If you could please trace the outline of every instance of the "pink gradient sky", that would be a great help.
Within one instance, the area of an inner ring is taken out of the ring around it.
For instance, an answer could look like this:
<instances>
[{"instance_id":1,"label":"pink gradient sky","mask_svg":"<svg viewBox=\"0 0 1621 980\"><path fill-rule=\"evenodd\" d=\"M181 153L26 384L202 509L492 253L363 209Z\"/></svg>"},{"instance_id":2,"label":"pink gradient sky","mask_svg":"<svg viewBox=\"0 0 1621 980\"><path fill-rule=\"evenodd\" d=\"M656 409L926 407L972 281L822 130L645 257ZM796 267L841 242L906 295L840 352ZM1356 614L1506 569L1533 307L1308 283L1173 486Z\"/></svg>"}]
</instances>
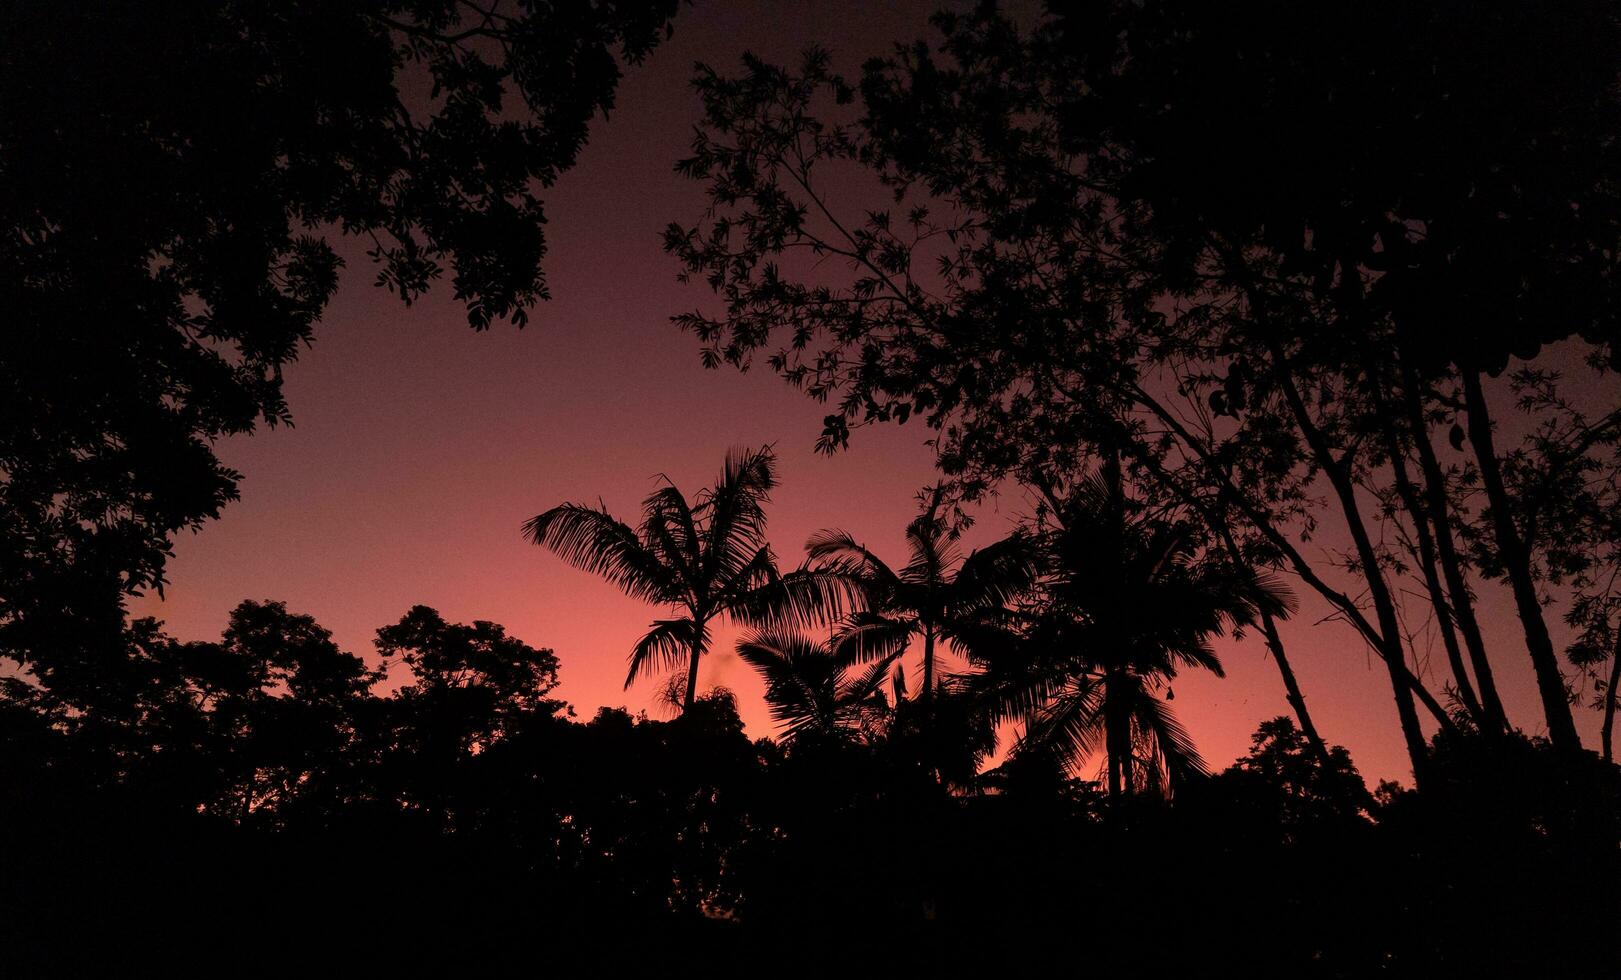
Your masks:
<instances>
[{"instance_id":1,"label":"pink gradient sky","mask_svg":"<svg viewBox=\"0 0 1621 980\"><path fill-rule=\"evenodd\" d=\"M807 534L829 525L849 529L890 560L901 560L902 534L933 464L921 424L859 431L851 450L831 459L811 453L823 411L767 372L703 371L694 339L670 326L669 315L709 302L705 290L675 283L676 264L659 250L659 232L672 218L690 222L703 206L700 188L673 175L700 107L686 82L695 59L730 66L745 47L772 59L790 59L811 40L827 45L847 74L894 39L922 36L929 4L708 1L680 12L674 39L626 76L611 120L598 122L580 162L548 195L552 302L539 309L529 328L472 333L445 288L408 310L369 285L370 273L359 252L313 346L286 374L296 425L221 443L220 456L243 473L242 499L201 532L178 540L166 599L139 598L131 611L158 617L180 638L217 637L231 608L244 598L283 600L327 626L346 649L370 654L373 632L422 602L455 621L493 619L527 642L556 650L562 664L560 693L587 718L602 704L658 711L654 681L622 692L626 652L659 612L522 541L523 520L563 500L602 501L629 520L661 472L691 494L713 479L728 447L776 443L782 484L770 512L773 541L785 567L798 563ZM1347 626L1321 620L1327 608L1309 601L1284 634L1319 727L1329 741L1348 745L1367 779L1410 777L1385 673ZM1230 676L1179 679L1175 706L1213 767L1242 754L1258 721L1288 712L1279 680L1256 638L1221 646ZM1534 685L1506 602L1484 610L1511 715L1530 731L1539 730ZM723 628L700 676L703 687L722 683L737 692L751 735L771 733L758 682L730 650L735 634ZM1004 533L1024 511L1023 499L1005 497L983 511L970 543ZM1585 709L1577 714L1590 745L1598 718Z\"/></svg>"}]
</instances>

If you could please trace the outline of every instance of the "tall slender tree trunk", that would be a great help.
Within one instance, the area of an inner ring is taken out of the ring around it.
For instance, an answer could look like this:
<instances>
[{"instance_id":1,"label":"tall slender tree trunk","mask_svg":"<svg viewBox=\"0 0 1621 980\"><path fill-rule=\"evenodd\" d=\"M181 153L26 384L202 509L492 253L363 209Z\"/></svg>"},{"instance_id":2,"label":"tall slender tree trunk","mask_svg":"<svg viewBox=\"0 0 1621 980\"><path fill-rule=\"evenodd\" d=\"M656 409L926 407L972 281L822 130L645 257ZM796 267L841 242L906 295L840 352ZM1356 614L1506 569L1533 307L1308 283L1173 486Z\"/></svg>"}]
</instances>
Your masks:
<instances>
[{"instance_id":1,"label":"tall slender tree trunk","mask_svg":"<svg viewBox=\"0 0 1621 980\"><path fill-rule=\"evenodd\" d=\"M1319 764L1327 771L1331 764L1326 744L1318 732L1308 711L1303 694L1291 665L1288 660L1276 623L1270 613L1263 611L1261 616L1263 632L1270 652L1283 680L1287 699L1295 713L1310 747Z\"/></svg>"},{"instance_id":2,"label":"tall slender tree trunk","mask_svg":"<svg viewBox=\"0 0 1621 980\"><path fill-rule=\"evenodd\" d=\"M707 619L695 616L695 633L692 643L687 683L683 708L683 716L690 711L695 703L699 672L700 659L703 652L703 634Z\"/></svg>"},{"instance_id":3,"label":"tall slender tree trunk","mask_svg":"<svg viewBox=\"0 0 1621 980\"><path fill-rule=\"evenodd\" d=\"M1129 778L1129 716L1118 702L1124 685L1123 680L1112 670L1105 675L1104 709L1105 713L1105 748L1108 764L1108 790L1111 815L1117 827L1123 826L1125 785Z\"/></svg>"},{"instance_id":4,"label":"tall slender tree trunk","mask_svg":"<svg viewBox=\"0 0 1621 980\"><path fill-rule=\"evenodd\" d=\"M1563 679L1532 576L1531 557L1514 524L1512 512L1493 445L1490 416L1477 369L1464 365L1460 370L1467 411L1469 436L1479 465L1500 558L1508 574L1535 673L1552 744L1562 752L1580 752L1581 742L1575 727Z\"/></svg>"},{"instance_id":5,"label":"tall slender tree trunk","mask_svg":"<svg viewBox=\"0 0 1621 980\"><path fill-rule=\"evenodd\" d=\"M1335 457L1325 437L1313 421L1290 371L1285 353L1275 339L1268 338L1268 349L1273 359L1275 375L1318 465L1328 477L1338 499L1363 569L1365 583L1375 608L1379 643L1390 676L1400 724L1413 769L1415 784L1424 782L1428 768L1428 750L1419 721L1412 691L1406 681L1405 650L1395 606L1361 515L1353 484L1340 460Z\"/></svg>"},{"instance_id":6,"label":"tall slender tree trunk","mask_svg":"<svg viewBox=\"0 0 1621 980\"><path fill-rule=\"evenodd\" d=\"M924 622L923 683L922 704L924 744L930 770L933 777L939 783L942 779L942 769L943 747L939 742L933 715L935 663L935 629L932 622Z\"/></svg>"},{"instance_id":7,"label":"tall slender tree trunk","mask_svg":"<svg viewBox=\"0 0 1621 980\"><path fill-rule=\"evenodd\" d=\"M1404 399L1423 476L1426 501L1435 535L1435 545L1449 600L1449 610L1468 651L1482 710L1491 723L1491 730L1506 732L1510 727L1495 682L1494 675L1474 611L1472 598L1453 539L1448 509L1445 478L1429 438L1414 372L1404 363Z\"/></svg>"},{"instance_id":8,"label":"tall slender tree trunk","mask_svg":"<svg viewBox=\"0 0 1621 980\"><path fill-rule=\"evenodd\" d=\"M1271 613L1263 609L1261 613L1262 630L1268 648L1283 680L1288 702L1295 713L1314 755L1326 770L1330 763L1327 747L1317 730L1307 708L1303 693L1290 663L1276 623ZM1241 563L1241 558L1237 544L1223 514L1214 521L1217 529L1235 563Z\"/></svg>"},{"instance_id":9,"label":"tall slender tree trunk","mask_svg":"<svg viewBox=\"0 0 1621 980\"><path fill-rule=\"evenodd\" d=\"M1446 596L1437 571L1437 556L1427 511L1408 475L1402 447L1381 397L1380 420L1398 493L1413 525L1421 570L1459 697L1476 726L1485 731L1493 731L1496 725L1487 716L1476 694L1465 665Z\"/></svg>"},{"instance_id":10,"label":"tall slender tree trunk","mask_svg":"<svg viewBox=\"0 0 1621 980\"><path fill-rule=\"evenodd\" d=\"M1292 570L1342 614L1431 715L1442 730L1450 732L1457 728L1445 710L1406 667L1404 660L1392 661L1385 656L1386 650L1378 631L1349 596L1333 588L1318 575L1308 561L1263 511L1245 499L1209 448L1189 433L1178 418L1139 386L1131 386L1127 393L1141 406L1154 414L1199 461L1216 480L1215 486L1224 505L1236 510L1277 549ZM1201 506L1178 489L1175 478L1168 473L1152 451L1146 451L1140 444L1134 447L1133 458L1159 477L1167 488L1179 494L1194 510L1204 512Z\"/></svg>"},{"instance_id":11,"label":"tall slender tree trunk","mask_svg":"<svg viewBox=\"0 0 1621 980\"><path fill-rule=\"evenodd\" d=\"M932 623L924 623L923 687L922 696L926 717L932 713L935 665L935 633Z\"/></svg>"},{"instance_id":12,"label":"tall slender tree trunk","mask_svg":"<svg viewBox=\"0 0 1621 980\"><path fill-rule=\"evenodd\" d=\"M1109 807L1111 818L1115 825L1119 827L1122 817L1122 811L1121 760L1111 746L1108 752L1108 793Z\"/></svg>"},{"instance_id":13,"label":"tall slender tree trunk","mask_svg":"<svg viewBox=\"0 0 1621 980\"><path fill-rule=\"evenodd\" d=\"M1132 799L1137 793L1135 761L1131 739L1130 715L1123 711L1120 723L1122 795L1123 801Z\"/></svg>"},{"instance_id":14,"label":"tall slender tree trunk","mask_svg":"<svg viewBox=\"0 0 1621 980\"><path fill-rule=\"evenodd\" d=\"M1612 737L1617 705L1617 686L1621 681L1621 626L1617 626L1616 639L1612 656L1612 662L1606 691L1604 717L1601 734L1603 762L1609 763L1613 762L1612 748Z\"/></svg>"},{"instance_id":15,"label":"tall slender tree trunk","mask_svg":"<svg viewBox=\"0 0 1621 980\"><path fill-rule=\"evenodd\" d=\"M1377 424L1389 461L1398 495L1412 523L1421 572L1441 636L1457 694L1471 720L1479 730L1492 731L1494 725L1486 718L1470 679L1437 570L1437 555L1426 508L1408 474L1407 454L1397 427L1398 411L1391 401L1380 360L1370 348L1372 336L1366 336L1361 346L1366 387L1373 400ZM1411 434L1415 441L1426 434L1420 427Z\"/></svg>"},{"instance_id":16,"label":"tall slender tree trunk","mask_svg":"<svg viewBox=\"0 0 1621 980\"><path fill-rule=\"evenodd\" d=\"M1341 505L1364 572L1364 578L1375 607L1379 648L1392 684L1400 724L1413 769L1415 784L1424 783L1428 769L1428 749L1417 715L1413 688L1409 686L1404 644L1396 609L1380 568L1357 503L1354 483L1342 461L1336 458L1322 431L1318 428L1302 398L1282 344L1266 323L1266 298L1256 286L1241 253L1228 246L1222 249L1224 260L1239 277L1252 312L1262 320L1261 337L1272 360L1273 373L1320 468L1326 473ZM1354 264L1347 263L1344 270L1347 285L1355 274Z\"/></svg>"}]
</instances>

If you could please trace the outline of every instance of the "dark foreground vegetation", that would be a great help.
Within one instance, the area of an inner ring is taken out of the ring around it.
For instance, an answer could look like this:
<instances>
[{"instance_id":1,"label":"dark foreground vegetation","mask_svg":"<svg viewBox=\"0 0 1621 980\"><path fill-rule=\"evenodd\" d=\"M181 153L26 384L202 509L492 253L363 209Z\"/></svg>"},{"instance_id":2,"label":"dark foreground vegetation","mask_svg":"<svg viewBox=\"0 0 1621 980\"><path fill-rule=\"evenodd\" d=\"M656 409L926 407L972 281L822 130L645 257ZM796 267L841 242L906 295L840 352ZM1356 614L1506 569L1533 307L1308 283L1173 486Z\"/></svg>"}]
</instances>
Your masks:
<instances>
[{"instance_id":1,"label":"dark foreground vegetation","mask_svg":"<svg viewBox=\"0 0 1621 980\"><path fill-rule=\"evenodd\" d=\"M1611 934L1621 862L1621 773L1595 755L1564 756L1542 740L1461 730L1436 737L1422 793L1387 783L1371 794L1343 748L1314 744L1286 717L1262 724L1247 757L1211 776L1168 706L1177 658L1219 670L1194 605L1225 600L1236 623L1254 597L1178 558L1134 583L1126 558L1159 539L1134 525L1114 526L1115 555L1093 536L1087 560L1151 599L1169 590L1183 606L1109 619L1117 589L1089 607L1061 563L1083 515L1045 539L1014 538L958 557L927 513L908 530L914 561L897 574L836 533L818 536L802 569L779 576L761 535L771 454L738 454L692 508L672 486L655 493L639 530L567 505L531 523L542 542L561 519L585 520L598 536L563 536L569 552L632 590L728 567L733 614L757 623L738 650L763 676L782 738L749 740L728 691L692 694L708 631L688 629L689 646L638 645L632 679L654 653L693 667L671 678L672 722L605 708L585 723L553 697L559 663L491 623L453 624L420 605L377 634L378 667L339 649L324 628L276 603L242 603L219 642L179 642L139 620L87 687L9 681L0 722L5 927L16 967L46 973L151 971L193 958L233 974L380 965L736 974L1074 967L1155 975L1572 975L1615 963ZM966 655L973 670L934 676L909 697L902 660L917 629ZM998 721L1023 723L1004 763L987 769ZM682 513L691 519L690 551L652 546ZM837 609L825 643L808 638L816 609ZM1100 752L1107 785L1076 778Z\"/></svg>"},{"instance_id":2,"label":"dark foreground vegetation","mask_svg":"<svg viewBox=\"0 0 1621 980\"><path fill-rule=\"evenodd\" d=\"M941 782L911 702L877 720L865 737L805 736L786 748L747 738L725 691L705 695L673 722L606 709L584 723L545 697L556 662L487 626L449 626L419 607L406 618L413 655L438 661L418 682L385 698L365 691L358 662L336 650L310 622L273 606L243 605L223 645L149 641L132 661L148 679L125 710L62 727L8 702L4 717L3 918L9 970L40 975L182 973L232 975L410 966L729 975L908 972L919 968L1009 970L1040 966L1146 975L1439 976L1601 976L1614 961L1617 783L1613 769L1559 764L1545 744L1517 738L1488 752L1477 738L1435 744L1439 780L1420 795L1385 787L1371 797L1341 751L1324 770L1287 718L1264 724L1250 754L1227 771L1184 787L1173 801L1138 795L1113 812L1096 786L1036 764L1001 766L955 787ZM267 672L297 694L266 696L254 684Z\"/></svg>"},{"instance_id":3,"label":"dark foreground vegetation","mask_svg":"<svg viewBox=\"0 0 1621 980\"><path fill-rule=\"evenodd\" d=\"M242 604L219 642L179 641L126 611L129 597L162 588L176 535L213 520L239 492L214 443L291 419L282 371L315 336L347 256L404 303L447 280L473 329L524 322L546 294L543 192L572 165L622 77L670 35L680 3L466 0L0 4L0 964L5 975L447 972L854 974L1077 972L1193 976L1615 976L1621 811L1613 747L1621 658L1621 17L1615 3L1097 0L1011 17L991 3L935 17L932 34L842 76L819 47L790 67L747 56L695 71L702 112L680 172L707 202L669 224L662 245L710 305L676 317L710 367L766 367L825 405L820 451L839 452L867 426L922 422L940 468L894 565L838 529L816 534L797 566L780 568L765 531L774 455L740 451L700 494L660 485L633 526L600 507L561 503L522 525L527 539L658 609L626 679L672 674L669 722L607 709L583 721L553 697L558 660L490 623L455 624L420 606L378 633L376 659L341 651L319 625L272 602ZM1329 610L1350 655L1383 668L1415 786L1367 788L1345 752L1319 733L1281 631L1301 595ZM1263 642L1294 717L1265 722L1244 760L1212 774L1170 706L1179 671L1222 672L1214 639ZM747 627L738 655L763 676L778 737L750 741L729 695L697 687L720 622ZM964 554L959 531L997 493L1032 503L1005 538ZM1534 683L1535 699L1514 697L1510 664Z\"/></svg>"}]
</instances>

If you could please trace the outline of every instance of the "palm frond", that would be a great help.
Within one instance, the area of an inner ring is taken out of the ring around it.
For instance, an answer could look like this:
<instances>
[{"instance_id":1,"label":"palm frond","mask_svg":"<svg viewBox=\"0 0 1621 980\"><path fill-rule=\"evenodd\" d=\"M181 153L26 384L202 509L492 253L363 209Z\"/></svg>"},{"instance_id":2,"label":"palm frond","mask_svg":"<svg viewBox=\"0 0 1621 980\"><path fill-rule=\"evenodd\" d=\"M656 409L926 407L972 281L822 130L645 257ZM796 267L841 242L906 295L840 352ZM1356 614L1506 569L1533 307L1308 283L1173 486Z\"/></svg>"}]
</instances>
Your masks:
<instances>
[{"instance_id":1,"label":"palm frond","mask_svg":"<svg viewBox=\"0 0 1621 980\"><path fill-rule=\"evenodd\" d=\"M899 655L898 653L892 656L874 660L863 674L848 684L841 697L855 702L864 701L881 692L882 687L889 674L889 670Z\"/></svg>"},{"instance_id":2,"label":"palm frond","mask_svg":"<svg viewBox=\"0 0 1621 980\"><path fill-rule=\"evenodd\" d=\"M773 720L782 728L785 739L795 740L808 730L831 732L837 721L838 682L842 673L828 649L792 630L766 629L747 633L738 643L737 651L741 659L760 672L766 684L765 696Z\"/></svg>"},{"instance_id":3,"label":"palm frond","mask_svg":"<svg viewBox=\"0 0 1621 980\"><path fill-rule=\"evenodd\" d=\"M897 575L903 582L930 587L942 586L947 582L950 570L961 560L961 553L954 540L946 534L944 526L931 510L909 524L906 533L910 559Z\"/></svg>"},{"instance_id":4,"label":"palm frond","mask_svg":"<svg viewBox=\"0 0 1621 980\"><path fill-rule=\"evenodd\" d=\"M915 630L915 624L910 620L886 616L880 613L866 612L851 617L838 631L833 640L833 650L844 663L866 663L876 659L897 656L905 650Z\"/></svg>"},{"instance_id":5,"label":"palm frond","mask_svg":"<svg viewBox=\"0 0 1621 980\"><path fill-rule=\"evenodd\" d=\"M575 567L605 577L630 596L650 602L670 602L676 589L674 578L658 557L631 528L602 509L566 502L537 516L523 525L523 533L531 542L548 548Z\"/></svg>"},{"instance_id":6,"label":"palm frond","mask_svg":"<svg viewBox=\"0 0 1621 980\"><path fill-rule=\"evenodd\" d=\"M639 533L650 549L694 597L701 590L704 579L702 564L701 541L693 513L683 495L673 486L665 486L651 494L644 503L644 517Z\"/></svg>"},{"instance_id":7,"label":"palm frond","mask_svg":"<svg viewBox=\"0 0 1621 980\"><path fill-rule=\"evenodd\" d=\"M698 508L703 515L705 572L708 577L723 577L735 574L766 541L764 506L776 485L774 453L768 446L756 451L733 450L729 453L718 482L700 494Z\"/></svg>"},{"instance_id":8,"label":"palm frond","mask_svg":"<svg viewBox=\"0 0 1621 980\"><path fill-rule=\"evenodd\" d=\"M1195 528L1189 524L1173 521L1154 523L1148 527L1146 537L1141 547L1141 562L1149 577L1168 574L1171 570L1188 564L1192 558L1191 548L1195 534Z\"/></svg>"},{"instance_id":9,"label":"palm frond","mask_svg":"<svg viewBox=\"0 0 1621 980\"><path fill-rule=\"evenodd\" d=\"M1007 538L973 552L965 559L949 587L949 605L959 615L966 612L1003 607L1031 589L1037 580L1039 569L1036 550L1032 541L1023 534L1017 532Z\"/></svg>"},{"instance_id":10,"label":"palm frond","mask_svg":"<svg viewBox=\"0 0 1621 980\"><path fill-rule=\"evenodd\" d=\"M1097 752L1104 739L1104 690L1101 682L1086 677L1069 684L1039 712L1015 747L1017 753L1046 754L1072 772L1077 772L1085 760Z\"/></svg>"},{"instance_id":11,"label":"palm frond","mask_svg":"<svg viewBox=\"0 0 1621 980\"><path fill-rule=\"evenodd\" d=\"M726 574L707 579L707 591L715 607L741 617L768 614L771 610L764 597L774 594L774 589L781 581L775 562L775 557L769 545L762 545L743 563Z\"/></svg>"},{"instance_id":12,"label":"palm frond","mask_svg":"<svg viewBox=\"0 0 1621 980\"><path fill-rule=\"evenodd\" d=\"M624 687L628 689L639 677L653 670L672 670L689 665L696 636L699 651L707 650L710 638L707 624L700 635L692 619L655 620L650 631L637 642L629 657L629 667Z\"/></svg>"},{"instance_id":13,"label":"palm frond","mask_svg":"<svg viewBox=\"0 0 1621 980\"><path fill-rule=\"evenodd\" d=\"M1025 624L1010 614L985 623L983 632L955 623L943 633L981 672L971 680L985 708L999 723L1031 720L1070 683L1090 675L1092 659L1085 655L1086 645L1074 630L1053 616Z\"/></svg>"},{"instance_id":14,"label":"palm frond","mask_svg":"<svg viewBox=\"0 0 1621 980\"><path fill-rule=\"evenodd\" d=\"M1251 603L1258 612L1264 612L1277 619L1286 619L1293 615L1299 608L1298 596L1282 576L1273 573L1251 572L1250 576L1253 592Z\"/></svg>"},{"instance_id":15,"label":"palm frond","mask_svg":"<svg viewBox=\"0 0 1621 980\"><path fill-rule=\"evenodd\" d=\"M1191 778L1208 775L1208 768L1196 748L1191 737L1166 702L1142 690L1132 699L1130 707L1134 728L1149 740L1158 756L1158 764L1164 767L1167 778L1165 787L1167 798Z\"/></svg>"},{"instance_id":16,"label":"palm frond","mask_svg":"<svg viewBox=\"0 0 1621 980\"><path fill-rule=\"evenodd\" d=\"M864 583L877 600L893 591L898 582L898 576L889 566L847 532L836 529L825 529L812 534L806 544L807 568L818 573L836 575Z\"/></svg>"},{"instance_id":17,"label":"palm frond","mask_svg":"<svg viewBox=\"0 0 1621 980\"><path fill-rule=\"evenodd\" d=\"M981 666L1000 656L1006 657L1009 652L1023 643L1023 638L991 609L978 616L948 619L938 626L939 635L956 653L977 666Z\"/></svg>"},{"instance_id":18,"label":"palm frond","mask_svg":"<svg viewBox=\"0 0 1621 980\"><path fill-rule=\"evenodd\" d=\"M740 595L733 612L742 621L759 624L829 625L865 609L867 594L863 583L846 577L802 568L773 580L768 580Z\"/></svg>"},{"instance_id":19,"label":"palm frond","mask_svg":"<svg viewBox=\"0 0 1621 980\"><path fill-rule=\"evenodd\" d=\"M1206 640L1199 636L1178 644L1169 651L1173 663L1205 670L1220 678L1225 678L1224 668L1214 650ZM1174 669L1169 673L1174 677Z\"/></svg>"}]
</instances>

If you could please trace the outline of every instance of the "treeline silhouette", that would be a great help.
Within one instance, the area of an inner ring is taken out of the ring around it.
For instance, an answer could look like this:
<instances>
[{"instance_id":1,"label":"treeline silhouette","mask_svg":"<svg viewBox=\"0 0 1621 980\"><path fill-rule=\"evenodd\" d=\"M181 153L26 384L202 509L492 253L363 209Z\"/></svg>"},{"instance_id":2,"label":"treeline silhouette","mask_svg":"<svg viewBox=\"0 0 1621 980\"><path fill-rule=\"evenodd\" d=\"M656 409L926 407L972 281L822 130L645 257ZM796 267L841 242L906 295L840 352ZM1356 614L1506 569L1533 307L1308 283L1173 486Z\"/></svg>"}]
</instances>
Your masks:
<instances>
[{"instance_id":1,"label":"treeline silhouette","mask_svg":"<svg viewBox=\"0 0 1621 980\"><path fill-rule=\"evenodd\" d=\"M1616 134L1621 125L1621 16L1612 2L1542 8L1513 2L1191 4L1113 0L1015 18L991 3L934 17L936 32L842 76L825 49L783 66L746 54L733 69L700 64L694 81L706 109L679 170L705 191L707 206L668 226L664 246L714 301L674 320L697 337L706 366L764 364L827 408L819 449L837 453L860 427L921 419L934 431L946 514L1014 486L1063 499L1108 460L1147 507L1175 510L1245 568L1289 577L1352 629L1383 664L1415 780L1430 777L1428 732L1514 730L1497 678L1506 656L1530 666L1540 705L1535 723L1563 753L1584 750L1573 704L1585 700L1604 713L1601 752L1610 759L1620 661L1621 419L1615 388L1621 353L1613 242L1621 224ZM1301 728L1322 742L1272 610L1256 616ZM1486 606L1500 601L1518 620L1514 637L1487 629ZM1430 646L1445 653L1445 669L1426 667Z\"/></svg>"},{"instance_id":2,"label":"treeline silhouette","mask_svg":"<svg viewBox=\"0 0 1621 980\"><path fill-rule=\"evenodd\" d=\"M244 602L218 641L180 641L125 613L128 597L161 588L176 533L213 519L238 491L214 441L290 420L281 373L313 336L339 281L338 234L358 235L379 285L407 303L448 277L472 327L524 321L545 294L542 190L571 166L622 75L667 36L680 3L286 2L12 4L0 26L0 605L0 924L4 972L47 975L410 969L723 973L1106 970L1137 974L1599 976L1617 973L1618 792L1612 745L1621 673L1621 299L1615 242L1621 239L1621 17L1614 2L1538 6L1505 0L1281 4L1105 0L1016 19L985 2L844 79L815 47L792 69L746 55L737 74L698 66L703 115L679 172L703 185L707 206L665 232L665 248L717 304L679 317L709 366L764 364L826 406L821 450L839 451L862 426L924 420L941 469L894 565L837 528L818 533L792 568L780 564L765 533L773 454L741 451L695 496L661 484L632 525L601 508L564 503L524 525L527 538L662 611L629 654L629 682L669 674L674 721L606 709L583 721L554 698L558 661L490 623L456 624L421 606L379 631L374 660L340 650L320 625L273 602ZM1416 787L1368 787L1314 721L1280 626L1296 610L1291 585L1325 605L1385 670ZM1223 669L1211 641L1242 632L1265 643L1294 716L1264 722L1247 757L1213 774L1172 709L1177 676ZM720 623L743 626L739 657L762 675L778 737L750 741L728 694L698 689ZM1026 493L1034 511L1009 537L964 554L957 534L978 499ZM1536 711L1514 708L1498 673L1512 657L1535 677ZM1583 744L1576 705L1603 713L1597 751ZM1487 629L1494 602L1513 610L1513 629Z\"/></svg>"},{"instance_id":3,"label":"treeline silhouette","mask_svg":"<svg viewBox=\"0 0 1621 980\"><path fill-rule=\"evenodd\" d=\"M37 672L90 671L122 630L122 600L133 592L162 589L175 534L204 525L237 497L240 475L214 455L218 438L291 422L282 372L312 341L350 253L382 293L407 304L447 279L476 331L505 320L521 327L546 295L544 206L538 192L576 162L593 118L610 107L625 65L636 65L669 31L679 0L513 7L437 0L290 0L254 5L74 1L6 5L0 17L0 265L0 304L6 311L0 349L0 654Z\"/></svg>"},{"instance_id":4,"label":"treeline silhouette","mask_svg":"<svg viewBox=\"0 0 1621 980\"><path fill-rule=\"evenodd\" d=\"M340 648L314 620L275 602L242 602L218 641L179 641L150 620L133 621L93 687L10 678L0 705L4 924L17 969L43 973L142 972L197 962L230 974L388 965L736 974L1060 967L1187 975L1547 975L1610 964L1621 789L1615 768L1590 755L1574 762L1537 738L1441 735L1431 744L1437 775L1420 794L1386 783L1370 794L1343 748L1316 746L1286 717L1261 724L1248 755L1211 776L1166 704L1177 655L1203 668L1222 619L1188 612L1198 597L1243 622L1268 600L1263 582L1197 556L1170 557L1176 525L1129 519L1119 481L1101 473L1059 526L960 555L931 507L908 529L913 561L897 572L841 532L816 535L800 568L779 575L763 537L772 455L738 452L692 507L673 486L655 492L640 530L564 507L529 524L530 533L608 574L728 550L762 572L734 613L750 624L738 652L762 674L781 738L750 740L727 690L687 696L700 646L671 652L673 721L606 708L584 721L553 696L559 660L485 621L459 625L420 605L377 633L373 664ZM962 673L923 662L921 689L907 692L905 651L927 657L930 631L968 660ZM986 769L999 721L1023 725L1002 764ZM557 538L559 512L616 534ZM1115 621L1094 623L1091 612L1125 604ZM660 532L673 513L689 514L684 531ZM647 661L645 641L632 652L632 681ZM613 561L583 557L613 543Z\"/></svg>"}]
</instances>

